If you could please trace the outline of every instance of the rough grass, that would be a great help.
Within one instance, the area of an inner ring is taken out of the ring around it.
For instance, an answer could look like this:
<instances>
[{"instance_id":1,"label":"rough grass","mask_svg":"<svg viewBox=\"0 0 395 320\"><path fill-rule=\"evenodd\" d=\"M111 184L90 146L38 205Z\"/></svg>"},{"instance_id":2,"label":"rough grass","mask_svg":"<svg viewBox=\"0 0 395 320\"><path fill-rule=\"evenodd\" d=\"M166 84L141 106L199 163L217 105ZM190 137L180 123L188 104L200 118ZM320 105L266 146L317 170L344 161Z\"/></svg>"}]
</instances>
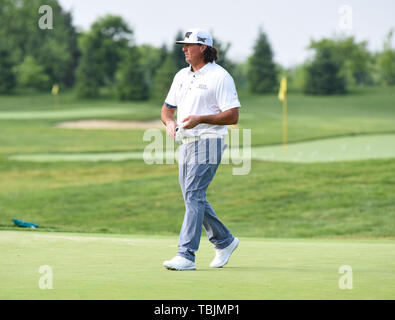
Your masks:
<instances>
[{"instance_id":1,"label":"rough grass","mask_svg":"<svg viewBox=\"0 0 395 320\"><path fill-rule=\"evenodd\" d=\"M231 165L222 165L208 191L208 198L219 215L234 233L243 236L292 237L395 237L395 199L393 195L395 160L376 160L355 162L300 165L253 161L250 175L233 177ZM15 217L24 220L32 220L45 229L60 231L177 234L181 226L184 211L184 207L177 177L178 171L175 165L156 165L150 166L138 161L115 163L54 163L50 164L12 163L3 160L0 171L0 180L6 183L0 192L2 218L1 227L7 229L12 228L11 219Z\"/></svg>"},{"instance_id":2,"label":"rough grass","mask_svg":"<svg viewBox=\"0 0 395 320\"><path fill-rule=\"evenodd\" d=\"M0 120L0 229L13 229L11 218L17 218L38 223L43 229L57 231L178 234L183 217L184 208L175 165L147 165L140 161L89 163L33 163L9 161L7 157L13 154L40 153L128 151L143 150L147 143L143 141L143 131L96 130L92 131L59 129L53 126L54 120L46 119L29 120ZM233 176L230 164L221 166L208 192L208 197L218 214L235 234L243 236L276 237L357 237L379 238L395 236L395 199L393 195L395 159L337 163L305 164L289 164L253 161L251 173L245 176ZM389 132L395 132L395 90L390 88L369 88L356 91L347 96L329 97L310 97L295 93L289 96L289 141L294 142L341 135ZM243 105L239 126L252 129L252 141L255 146L281 144L281 105L276 96L256 96L241 92L240 97ZM150 102L136 103L121 103L108 99L79 101L70 92L61 97L60 110L66 110L130 107L131 113L113 118L135 120L159 117L160 107ZM53 97L46 95L36 95L31 98L20 96L0 97L0 112L46 112L55 109Z\"/></svg>"}]
</instances>

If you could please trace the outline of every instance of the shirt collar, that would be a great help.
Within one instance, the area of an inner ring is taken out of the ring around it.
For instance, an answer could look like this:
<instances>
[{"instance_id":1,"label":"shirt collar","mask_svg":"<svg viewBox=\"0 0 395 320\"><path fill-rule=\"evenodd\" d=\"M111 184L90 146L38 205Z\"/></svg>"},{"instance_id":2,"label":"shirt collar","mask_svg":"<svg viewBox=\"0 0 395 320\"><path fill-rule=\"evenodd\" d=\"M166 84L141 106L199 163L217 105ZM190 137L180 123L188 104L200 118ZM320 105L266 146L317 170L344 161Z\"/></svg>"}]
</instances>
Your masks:
<instances>
[{"instance_id":1,"label":"shirt collar","mask_svg":"<svg viewBox=\"0 0 395 320\"><path fill-rule=\"evenodd\" d=\"M202 75L206 73L211 67L212 66L216 63L214 62L209 63L211 62L208 63L200 69L198 71L194 72L193 73L192 66L190 66L189 71L190 75L192 73L198 74L202 74Z\"/></svg>"}]
</instances>

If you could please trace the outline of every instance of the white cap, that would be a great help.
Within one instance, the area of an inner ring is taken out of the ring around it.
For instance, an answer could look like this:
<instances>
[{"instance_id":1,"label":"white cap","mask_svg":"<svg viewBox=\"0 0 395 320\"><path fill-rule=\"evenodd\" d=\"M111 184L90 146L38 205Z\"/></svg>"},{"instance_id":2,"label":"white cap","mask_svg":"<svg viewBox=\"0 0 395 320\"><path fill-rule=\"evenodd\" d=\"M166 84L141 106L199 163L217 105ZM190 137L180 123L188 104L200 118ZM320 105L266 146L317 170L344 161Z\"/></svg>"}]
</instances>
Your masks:
<instances>
[{"instance_id":1,"label":"white cap","mask_svg":"<svg viewBox=\"0 0 395 320\"><path fill-rule=\"evenodd\" d=\"M213 41L212 37L207 31L195 28L193 29L189 29L186 33L184 39L185 40L176 41L177 44L201 44L206 45L212 47L213 45Z\"/></svg>"}]
</instances>

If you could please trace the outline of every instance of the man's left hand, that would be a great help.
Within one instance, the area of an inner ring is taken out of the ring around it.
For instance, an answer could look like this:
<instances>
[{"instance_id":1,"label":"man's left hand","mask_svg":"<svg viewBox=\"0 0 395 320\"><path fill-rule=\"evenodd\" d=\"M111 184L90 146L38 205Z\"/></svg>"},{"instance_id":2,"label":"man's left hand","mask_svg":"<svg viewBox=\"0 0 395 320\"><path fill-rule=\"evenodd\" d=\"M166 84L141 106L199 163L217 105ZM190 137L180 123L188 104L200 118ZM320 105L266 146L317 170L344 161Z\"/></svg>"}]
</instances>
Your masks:
<instances>
[{"instance_id":1,"label":"man's left hand","mask_svg":"<svg viewBox=\"0 0 395 320\"><path fill-rule=\"evenodd\" d=\"M191 115L183 119L182 124L182 128L187 129L191 129L195 127L199 124L200 124L200 117L196 115Z\"/></svg>"}]
</instances>

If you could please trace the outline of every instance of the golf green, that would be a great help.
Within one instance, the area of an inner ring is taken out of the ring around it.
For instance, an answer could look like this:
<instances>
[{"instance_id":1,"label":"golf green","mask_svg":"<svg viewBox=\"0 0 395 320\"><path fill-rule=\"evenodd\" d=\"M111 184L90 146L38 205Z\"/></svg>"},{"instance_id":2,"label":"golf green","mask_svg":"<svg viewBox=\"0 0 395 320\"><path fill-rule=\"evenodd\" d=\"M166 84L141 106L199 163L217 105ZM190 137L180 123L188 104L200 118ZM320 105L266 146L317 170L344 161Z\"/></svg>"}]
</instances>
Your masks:
<instances>
[{"instance_id":1,"label":"golf green","mask_svg":"<svg viewBox=\"0 0 395 320\"><path fill-rule=\"evenodd\" d=\"M206 237L202 238L201 246L197 254L197 270L179 272L166 270L162 266L162 261L173 257L177 250L177 238L161 236L128 236L89 234L44 233L36 231L0 231L0 248L2 260L0 267L0 299L192 299L395 299L395 240L309 240L240 238L240 244L227 265L221 269L213 269L208 266L215 253Z\"/></svg>"},{"instance_id":2,"label":"golf green","mask_svg":"<svg viewBox=\"0 0 395 320\"><path fill-rule=\"evenodd\" d=\"M318 162L350 161L355 160L377 159L384 158L395 158L395 134L379 134L377 135L363 135L323 139L305 142L293 143L286 146L275 146L257 147L252 150L252 159L268 161L291 162L311 163Z\"/></svg>"},{"instance_id":3,"label":"golf green","mask_svg":"<svg viewBox=\"0 0 395 320\"><path fill-rule=\"evenodd\" d=\"M376 159L395 158L395 134L379 134L377 135L365 135L316 140L312 141L295 143L290 144L285 147L282 145L255 147L244 150L242 149L234 154L227 150L224 155L223 162L231 163L234 161L240 162L241 158L250 158L254 160L284 162L295 162L306 163L323 162L346 161ZM11 160L41 162L78 161L123 161L128 160L143 159L143 152L118 152L116 153L67 153L45 154L17 154L9 157ZM147 154L149 160L156 161L160 160L166 162L166 159L174 158L174 153L164 154L160 152Z\"/></svg>"}]
</instances>

